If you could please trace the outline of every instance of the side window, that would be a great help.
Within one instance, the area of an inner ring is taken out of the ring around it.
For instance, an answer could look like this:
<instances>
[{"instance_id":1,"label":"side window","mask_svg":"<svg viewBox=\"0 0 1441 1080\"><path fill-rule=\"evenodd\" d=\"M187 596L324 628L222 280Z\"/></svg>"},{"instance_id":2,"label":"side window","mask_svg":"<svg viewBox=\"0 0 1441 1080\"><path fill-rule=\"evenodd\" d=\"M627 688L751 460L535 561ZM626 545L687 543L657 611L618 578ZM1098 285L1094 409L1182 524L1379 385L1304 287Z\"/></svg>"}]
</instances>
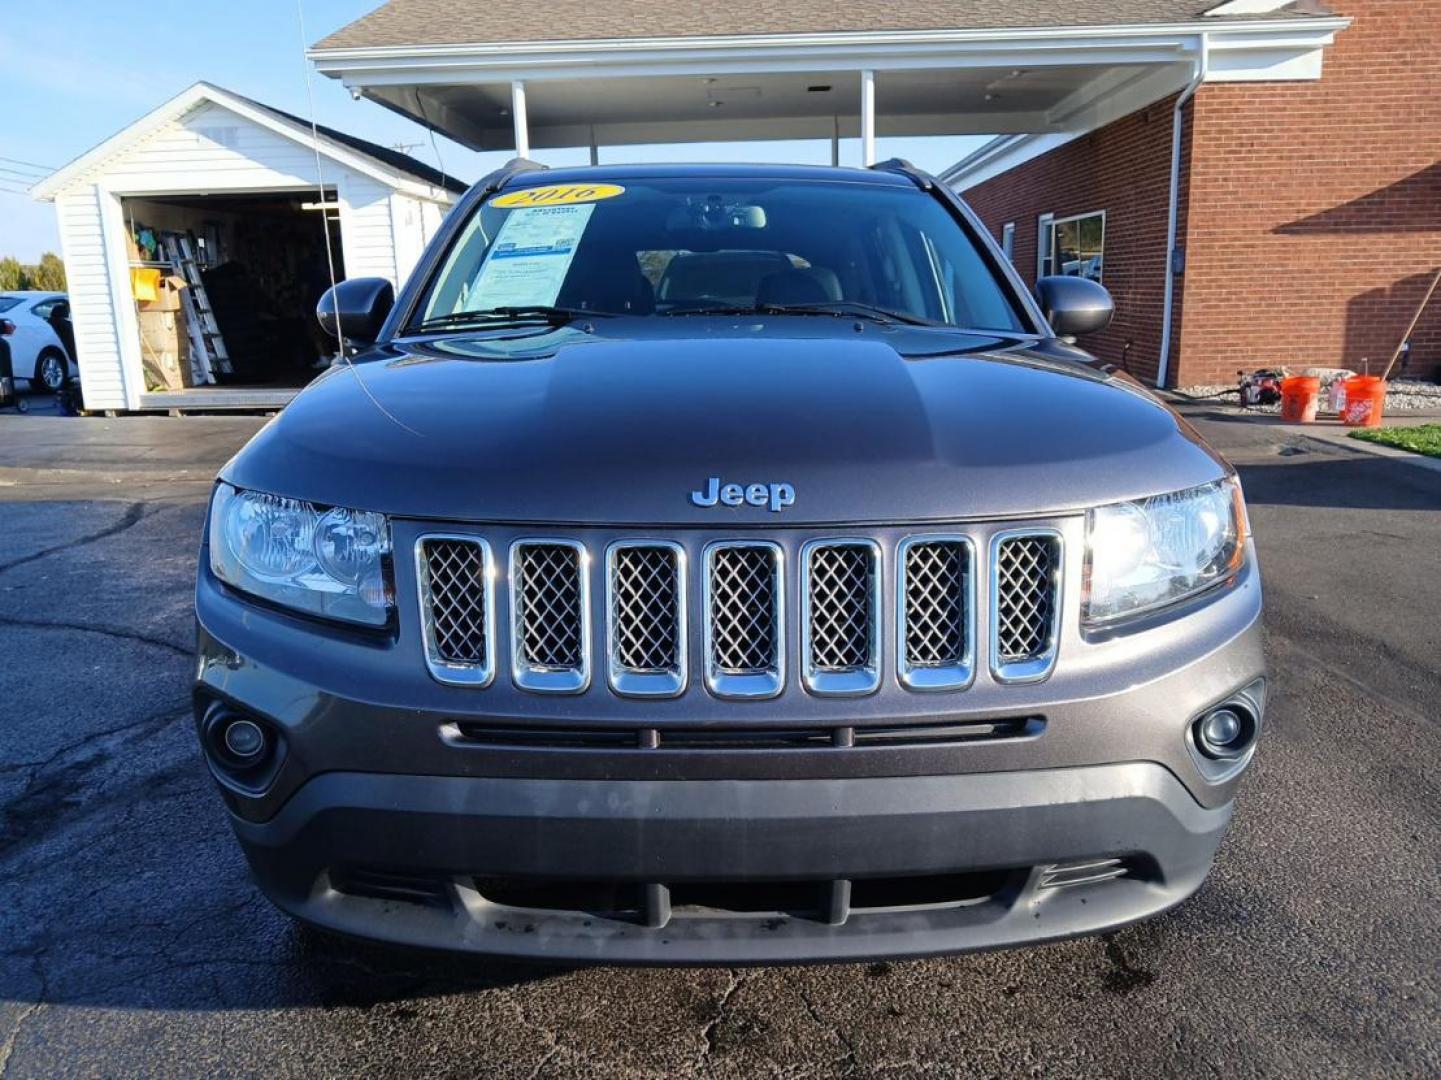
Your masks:
<instances>
[{"instance_id":1,"label":"side window","mask_svg":"<svg viewBox=\"0 0 1441 1080\"><path fill-rule=\"evenodd\" d=\"M1102 280L1104 250L1105 212L1101 211L1059 219L1044 219L1040 235L1041 250L1040 267L1042 276L1053 274L1084 277L1098 282Z\"/></svg>"},{"instance_id":2,"label":"side window","mask_svg":"<svg viewBox=\"0 0 1441 1080\"><path fill-rule=\"evenodd\" d=\"M36 303L31 309L32 313L39 318L43 320L49 319L59 301L55 299L48 299Z\"/></svg>"}]
</instances>

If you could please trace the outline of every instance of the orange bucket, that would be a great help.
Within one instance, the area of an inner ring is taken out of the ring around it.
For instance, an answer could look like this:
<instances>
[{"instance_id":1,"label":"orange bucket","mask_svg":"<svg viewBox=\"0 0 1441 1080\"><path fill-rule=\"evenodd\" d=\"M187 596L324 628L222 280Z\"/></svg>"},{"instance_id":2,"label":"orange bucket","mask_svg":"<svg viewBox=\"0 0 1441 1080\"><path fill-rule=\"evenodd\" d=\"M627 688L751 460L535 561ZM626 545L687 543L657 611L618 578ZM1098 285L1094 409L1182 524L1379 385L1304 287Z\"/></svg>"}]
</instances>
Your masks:
<instances>
[{"instance_id":1,"label":"orange bucket","mask_svg":"<svg viewBox=\"0 0 1441 1080\"><path fill-rule=\"evenodd\" d=\"M1356 376L1345 380L1346 399L1341 418L1343 425L1350 427L1378 427L1382 424L1387 384L1382 378L1370 376Z\"/></svg>"},{"instance_id":2,"label":"orange bucket","mask_svg":"<svg viewBox=\"0 0 1441 1080\"><path fill-rule=\"evenodd\" d=\"M1310 423L1316 420L1320 389L1320 377L1300 376L1292 376L1281 380L1281 416L1284 421Z\"/></svg>"}]
</instances>

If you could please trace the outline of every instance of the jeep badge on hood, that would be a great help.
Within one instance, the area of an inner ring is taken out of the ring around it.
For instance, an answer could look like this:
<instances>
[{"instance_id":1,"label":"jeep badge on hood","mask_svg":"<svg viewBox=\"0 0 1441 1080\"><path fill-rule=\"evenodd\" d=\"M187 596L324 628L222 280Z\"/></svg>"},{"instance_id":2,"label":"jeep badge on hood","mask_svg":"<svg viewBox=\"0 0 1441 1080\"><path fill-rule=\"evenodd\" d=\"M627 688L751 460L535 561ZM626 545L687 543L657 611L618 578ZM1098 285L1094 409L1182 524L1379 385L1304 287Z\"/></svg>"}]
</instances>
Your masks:
<instances>
[{"instance_id":1,"label":"jeep badge on hood","mask_svg":"<svg viewBox=\"0 0 1441 1080\"><path fill-rule=\"evenodd\" d=\"M690 501L698 507L712 507L720 504L730 507L739 507L745 504L758 507L767 506L773 512L779 512L795 503L795 491L793 485L786 483L752 483L744 485L736 483L722 483L718 477L711 476L707 481L704 489L691 492Z\"/></svg>"}]
</instances>

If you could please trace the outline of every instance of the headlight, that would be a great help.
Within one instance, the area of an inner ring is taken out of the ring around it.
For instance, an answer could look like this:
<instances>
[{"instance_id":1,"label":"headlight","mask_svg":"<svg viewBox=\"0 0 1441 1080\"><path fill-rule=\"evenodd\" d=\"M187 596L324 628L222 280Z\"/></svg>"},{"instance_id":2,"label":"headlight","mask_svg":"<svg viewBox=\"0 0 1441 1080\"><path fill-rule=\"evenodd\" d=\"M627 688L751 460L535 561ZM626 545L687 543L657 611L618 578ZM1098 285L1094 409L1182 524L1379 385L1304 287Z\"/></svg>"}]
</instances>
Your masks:
<instances>
[{"instance_id":1,"label":"headlight","mask_svg":"<svg viewBox=\"0 0 1441 1080\"><path fill-rule=\"evenodd\" d=\"M1242 565L1246 536L1246 516L1238 483L1229 479L1167 495L1101 507L1088 512L1083 621L1092 626L1166 606L1197 593L1231 576Z\"/></svg>"},{"instance_id":2,"label":"headlight","mask_svg":"<svg viewBox=\"0 0 1441 1080\"><path fill-rule=\"evenodd\" d=\"M393 595L389 584L390 522L381 514L340 508L321 509L301 501L253 491L241 490L219 483L212 502L209 526L209 559L214 575L233 587L266 600L328 618L379 626L387 623Z\"/></svg>"}]
</instances>

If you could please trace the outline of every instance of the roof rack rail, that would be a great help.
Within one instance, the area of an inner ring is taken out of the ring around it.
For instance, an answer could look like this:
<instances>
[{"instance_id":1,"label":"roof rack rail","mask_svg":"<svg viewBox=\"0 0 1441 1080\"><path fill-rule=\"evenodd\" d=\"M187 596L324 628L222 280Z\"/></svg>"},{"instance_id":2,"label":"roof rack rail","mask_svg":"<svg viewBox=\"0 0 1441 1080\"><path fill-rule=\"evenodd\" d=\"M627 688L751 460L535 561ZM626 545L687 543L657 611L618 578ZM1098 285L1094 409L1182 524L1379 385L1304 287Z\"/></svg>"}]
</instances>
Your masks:
<instances>
[{"instance_id":1,"label":"roof rack rail","mask_svg":"<svg viewBox=\"0 0 1441 1080\"><path fill-rule=\"evenodd\" d=\"M929 190L935 185L936 181L932 176L919 168L906 159L895 157L870 165L869 170L888 172L906 176L911 179L924 190Z\"/></svg>"},{"instance_id":2,"label":"roof rack rail","mask_svg":"<svg viewBox=\"0 0 1441 1080\"><path fill-rule=\"evenodd\" d=\"M510 160L493 172L484 177L480 182L481 190L487 194L501 190L507 182L516 176L527 172L548 170L550 166L525 158L517 157Z\"/></svg>"}]
</instances>

